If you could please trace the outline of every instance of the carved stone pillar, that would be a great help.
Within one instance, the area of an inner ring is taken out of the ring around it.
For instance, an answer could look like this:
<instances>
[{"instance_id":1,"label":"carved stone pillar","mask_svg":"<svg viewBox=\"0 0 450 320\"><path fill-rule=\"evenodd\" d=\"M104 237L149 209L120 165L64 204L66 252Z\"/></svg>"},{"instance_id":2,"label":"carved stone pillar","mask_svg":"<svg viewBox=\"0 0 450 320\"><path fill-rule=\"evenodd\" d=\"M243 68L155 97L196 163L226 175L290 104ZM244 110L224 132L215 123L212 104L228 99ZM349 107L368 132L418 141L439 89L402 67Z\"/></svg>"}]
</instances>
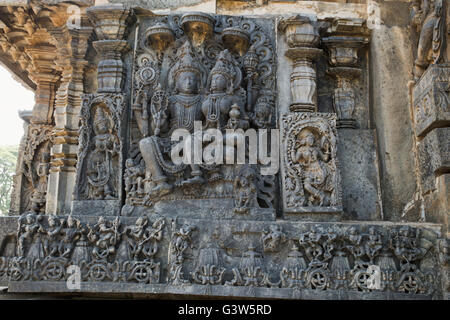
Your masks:
<instances>
[{"instance_id":1,"label":"carved stone pillar","mask_svg":"<svg viewBox=\"0 0 450 320\"><path fill-rule=\"evenodd\" d=\"M424 207L425 220L428 222L441 223L449 230L449 215L448 208L450 201L450 143L450 66L447 64L431 65L423 74L420 80L416 84L412 91L414 128L417 139L417 153L419 181Z\"/></svg>"},{"instance_id":2,"label":"carved stone pillar","mask_svg":"<svg viewBox=\"0 0 450 320\"><path fill-rule=\"evenodd\" d=\"M126 28L130 21L130 10L125 8L121 3L117 5L105 5L92 7L87 10L88 15L95 26L95 30L97 35L98 41L93 42L94 47L100 55L100 61L98 64L98 93L120 93L122 88L122 84L124 68L123 67L122 56L129 48L127 41L123 39L125 35Z\"/></svg>"},{"instance_id":3,"label":"carved stone pillar","mask_svg":"<svg viewBox=\"0 0 450 320\"><path fill-rule=\"evenodd\" d=\"M328 29L329 37L323 38L322 41L328 49L329 55L329 62L332 67L326 72L335 78L336 82L333 99L333 105L338 118L337 123L337 128L356 128L356 121L354 117L355 103L354 91L352 83L360 77L361 71L358 67L358 49L362 47L368 43L368 39L364 37L365 31L363 26L364 20L361 19L351 20L338 19L333 22L331 27Z\"/></svg>"},{"instance_id":4,"label":"carved stone pillar","mask_svg":"<svg viewBox=\"0 0 450 320\"><path fill-rule=\"evenodd\" d=\"M315 62L322 52L322 50L315 47L319 42L319 36L317 28L313 25L311 20L308 17L298 16L291 18L280 21L279 26L279 30L285 33L286 38L289 48L286 52L286 56L290 58L293 62L293 67L290 84L291 88L291 98L290 111L307 112L317 112L317 79Z\"/></svg>"},{"instance_id":5,"label":"carved stone pillar","mask_svg":"<svg viewBox=\"0 0 450 320\"><path fill-rule=\"evenodd\" d=\"M85 58L88 46L88 40L92 33L92 27L81 27L77 29L68 28L64 26L55 28L50 31L52 35L56 40L58 44L58 59L56 63L62 74L60 86L56 94L55 109L54 117L55 121L54 138L54 145L52 149L52 153L53 157L50 171L46 210L48 213L67 214L70 212L73 190L75 183L78 142L79 116L82 102L82 95L84 91L83 79L87 62Z\"/></svg>"}]
</instances>

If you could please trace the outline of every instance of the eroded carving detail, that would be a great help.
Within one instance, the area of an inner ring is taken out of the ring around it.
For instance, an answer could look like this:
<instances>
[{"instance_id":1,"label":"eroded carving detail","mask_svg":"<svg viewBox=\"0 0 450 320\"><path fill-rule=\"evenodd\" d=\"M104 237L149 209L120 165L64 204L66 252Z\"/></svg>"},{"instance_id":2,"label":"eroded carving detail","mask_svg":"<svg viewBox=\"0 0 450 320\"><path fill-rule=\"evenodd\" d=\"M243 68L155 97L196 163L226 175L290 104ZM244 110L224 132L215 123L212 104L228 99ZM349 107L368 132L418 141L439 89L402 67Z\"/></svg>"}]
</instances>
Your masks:
<instances>
[{"instance_id":1,"label":"eroded carving detail","mask_svg":"<svg viewBox=\"0 0 450 320\"><path fill-rule=\"evenodd\" d=\"M192 233L196 230L196 226L184 225L182 227L174 231L170 244L169 249L169 268L168 282L174 285L178 285L190 283L190 280L184 279L183 264L185 257L185 251L193 246L192 241Z\"/></svg>"},{"instance_id":2,"label":"eroded carving detail","mask_svg":"<svg viewBox=\"0 0 450 320\"><path fill-rule=\"evenodd\" d=\"M207 285L206 289L220 285L248 287L251 292L255 287L292 288L298 294L301 289L324 290L340 290L366 292L391 292L409 294L433 295L437 292L438 266L431 261L439 258L434 251L436 236L407 225L392 227L388 231L376 226L363 227L355 225L318 224L306 226L296 231L291 230L283 231L286 240L279 234L282 230L280 225L269 225L271 233L243 228L241 235L246 241L232 242L230 235L221 234L218 224L210 235L210 226L195 227L185 221L178 228L176 222L172 226L173 234L170 241L164 240L165 218L156 219L152 224L145 216L127 224L118 217L114 219L100 217L96 223L87 223L71 216L66 218L50 217L30 213L21 217L16 239L17 251L15 256L1 256L0 261L0 276L15 281L67 281L67 268L70 264L81 267L82 282L104 282L159 283L163 270L167 270L167 283L175 286L195 284ZM255 246L245 246L258 236L269 245L263 256ZM379 268L378 286L374 287L370 268ZM205 232L201 246L197 247L197 234ZM169 254L160 256L160 247ZM192 270L188 277L183 274L186 270Z\"/></svg>"},{"instance_id":3,"label":"eroded carving detail","mask_svg":"<svg viewBox=\"0 0 450 320\"><path fill-rule=\"evenodd\" d=\"M37 213L45 211L48 178L51 158L50 151L53 144L53 130L52 126L31 124L28 128L27 144L25 146L23 156L23 168L21 173L25 176L26 180L22 182L21 189L21 208L22 212L31 210Z\"/></svg>"},{"instance_id":4,"label":"eroded carving detail","mask_svg":"<svg viewBox=\"0 0 450 320\"><path fill-rule=\"evenodd\" d=\"M412 22L419 33L419 37L417 53L417 57L414 63L414 75L416 80L419 79L430 64L442 63L445 55L447 35L447 25L446 21L447 11L447 1L443 0L436 0L424 1L417 0L413 2Z\"/></svg>"},{"instance_id":5,"label":"eroded carving detail","mask_svg":"<svg viewBox=\"0 0 450 320\"><path fill-rule=\"evenodd\" d=\"M17 236L17 257L8 258L9 268L5 275L13 275L14 281L26 280L31 278L35 280L62 281L67 279L68 275L66 271L70 265L80 266L82 281L113 281L147 283L158 283L160 279L160 262L155 262L155 257L159 250L158 243L163 239L164 219L160 218L150 225L146 217L138 218L134 225L124 225L118 217L111 221L99 216L98 222L94 224L84 223L74 217L60 218L51 215L46 219L41 215L27 213L20 218Z\"/></svg>"}]
</instances>

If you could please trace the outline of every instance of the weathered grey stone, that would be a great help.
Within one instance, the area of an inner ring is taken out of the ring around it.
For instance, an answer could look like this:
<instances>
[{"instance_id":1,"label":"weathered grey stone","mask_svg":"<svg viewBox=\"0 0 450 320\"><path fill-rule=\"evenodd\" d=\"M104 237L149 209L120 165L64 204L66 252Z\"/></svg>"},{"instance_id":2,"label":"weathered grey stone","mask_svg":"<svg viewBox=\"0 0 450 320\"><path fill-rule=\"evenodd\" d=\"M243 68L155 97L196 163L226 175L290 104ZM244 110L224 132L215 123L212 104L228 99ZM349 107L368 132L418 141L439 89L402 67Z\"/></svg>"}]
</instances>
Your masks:
<instances>
[{"instance_id":1,"label":"weathered grey stone","mask_svg":"<svg viewBox=\"0 0 450 320\"><path fill-rule=\"evenodd\" d=\"M402 14L395 14L382 10L381 20L389 23L372 30L370 47L371 65L371 85L372 91L371 100L373 125L376 129L379 152L381 182L384 218L388 220L399 220L402 212L407 203L414 199L417 186L415 174L415 157L412 151L414 146L413 131L408 103L409 99L407 84L411 77L411 68L413 61L411 49L413 46L410 39L410 35L405 26L409 23ZM405 4L396 2L392 4L392 9L401 12L406 9Z\"/></svg>"},{"instance_id":2,"label":"weathered grey stone","mask_svg":"<svg viewBox=\"0 0 450 320\"><path fill-rule=\"evenodd\" d=\"M152 10L153 9L165 9L183 7L187 6L191 6L203 2L203 0L156 0L158 1L150 0L109 0L110 3L124 3L128 5L132 5L141 7Z\"/></svg>"},{"instance_id":3,"label":"weathered grey stone","mask_svg":"<svg viewBox=\"0 0 450 320\"><path fill-rule=\"evenodd\" d=\"M42 292L65 293L71 292L126 293L182 293L192 295L232 296L241 297L251 289L254 297L299 299L304 298L364 299L360 292L369 292L365 279L367 274L362 264L373 263L380 266L382 271L395 276L382 282L380 289L372 292L374 298L414 299L439 297L433 252L440 234L440 226L430 224L358 223L314 223L279 221L220 221L208 219L169 219L154 215L135 218L92 217L42 218L32 215L21 216L18 228L16 218L3 218L2 248L17 243L17 256L1 252L1 282L9 287L11 292L35 292L37 284ZM67 273L65 268L72 263L81 267L81 288L72 290L66 286ZM61 229L61 235L52 236L52 228ZM407 277L413 277L417 284L411 286ZM74 243L64 241L75 235ZM40 251L48 258L37 256ZM205 285L211 290L206 292Z\"/></svg>"},{"instance_id":4,"label":"weathered grey stone","mask_svg":"<svg viewBox=\"0 0 450 320\"><path fill-rule=\"evenodd\" d=\"M72 205L71 212L73 212L82 215L87 215L98 216L102 215L111 216L118 216L121 210L122 206L120 200L88 200L90 201L82 200L73 200Z\"/></svg>"},{"instance_id":5,"label":"weathered grey stone","mask_svg":"<svg viewBox=\"0 0 450 320\"><path fill-rule=\"evenodd\" d=\"M240 214L236 214L234 211L234 199L197 199L193 200L189 199L184 200L164 201L159 202L152 208L129 206L125 205L122 209L121 214L123 216L137 216L153 214L174 218L178 217L195 218L205 218L221 220L223 219L227 220L231 219L244 220L275 220L276 211L272 208L252 208L247 212ZM189 207L189 211L185 209Z\"/></svg>"}]
</instances>

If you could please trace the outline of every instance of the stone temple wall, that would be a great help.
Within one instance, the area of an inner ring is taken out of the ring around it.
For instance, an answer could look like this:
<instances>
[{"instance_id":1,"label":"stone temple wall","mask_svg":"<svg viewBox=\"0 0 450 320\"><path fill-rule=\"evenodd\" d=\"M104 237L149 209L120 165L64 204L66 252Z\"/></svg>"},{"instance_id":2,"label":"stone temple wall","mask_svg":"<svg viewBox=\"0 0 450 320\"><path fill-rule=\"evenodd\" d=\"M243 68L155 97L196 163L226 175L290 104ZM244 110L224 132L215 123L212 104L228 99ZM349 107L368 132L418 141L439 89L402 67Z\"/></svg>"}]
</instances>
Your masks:
<instances>
[{"instance_id":1,"label":"stone temple wall","mask_svg":"<svg viewBox=\"0 0 450 320\"><path fill-rule=\"evenodd\" d=\"M303 299L448 299L448 225L450 185L450 123L449 6L445 0L419 1L203 1L199 0L161 1L0 1L0 61L25 85L35 90L36 102L32 112L21 115L25 122L9 217L0 217L0 283L12 294L98 294L197 297L237 297ZM174 138L176 134L193 147L188 150ZM191 161L176 161L177 155Z\"/></svg>"}]
</instances>

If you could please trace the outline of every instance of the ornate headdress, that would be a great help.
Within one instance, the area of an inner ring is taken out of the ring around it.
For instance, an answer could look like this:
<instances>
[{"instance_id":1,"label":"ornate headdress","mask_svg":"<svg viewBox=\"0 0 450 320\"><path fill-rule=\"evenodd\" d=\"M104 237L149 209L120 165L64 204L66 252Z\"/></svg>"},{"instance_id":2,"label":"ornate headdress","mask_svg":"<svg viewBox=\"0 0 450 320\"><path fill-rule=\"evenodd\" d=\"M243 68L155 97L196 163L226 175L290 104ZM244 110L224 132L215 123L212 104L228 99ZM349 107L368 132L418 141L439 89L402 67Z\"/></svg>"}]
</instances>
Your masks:
<instances>
[{"instance_id":1,"label":"ornate headdress","mask_svg":"<svg viewBox=\"0 0 450 320\"><path fill-rule=\"evenodd\" d=\"M174 78L178 77L180 73L185 72L192 72L197 73L200 78L202 74L201 71L201 67L196 58L191 45L188 40L178 49L177 56L177 61L172 69L172 74Z\"/></svg>"}]
</instances>

